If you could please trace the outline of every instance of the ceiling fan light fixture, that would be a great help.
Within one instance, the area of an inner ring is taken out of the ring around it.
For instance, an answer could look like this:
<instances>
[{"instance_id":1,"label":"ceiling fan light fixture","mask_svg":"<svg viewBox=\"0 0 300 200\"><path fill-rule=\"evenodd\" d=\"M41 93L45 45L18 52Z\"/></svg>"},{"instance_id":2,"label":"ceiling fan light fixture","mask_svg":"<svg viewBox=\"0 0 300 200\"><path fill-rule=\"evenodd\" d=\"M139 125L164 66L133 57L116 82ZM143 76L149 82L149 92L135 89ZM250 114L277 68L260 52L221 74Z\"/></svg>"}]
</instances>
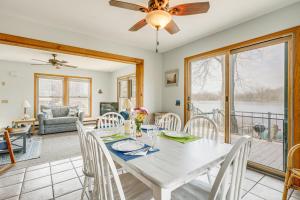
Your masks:
<instances>
[{"instance_id":1,"label":"ceiling fan light fixture","mask_svg":"<svg viewBox=\"0 0 300 200\"><path fill-rule=\"evenodd\" d=\"M149 25L155 29L161 29L165 27L171 20L172 18L171 14L163 10L156 10L149 12L146 17L146 21Z\"/></svg>"}]
</instances>

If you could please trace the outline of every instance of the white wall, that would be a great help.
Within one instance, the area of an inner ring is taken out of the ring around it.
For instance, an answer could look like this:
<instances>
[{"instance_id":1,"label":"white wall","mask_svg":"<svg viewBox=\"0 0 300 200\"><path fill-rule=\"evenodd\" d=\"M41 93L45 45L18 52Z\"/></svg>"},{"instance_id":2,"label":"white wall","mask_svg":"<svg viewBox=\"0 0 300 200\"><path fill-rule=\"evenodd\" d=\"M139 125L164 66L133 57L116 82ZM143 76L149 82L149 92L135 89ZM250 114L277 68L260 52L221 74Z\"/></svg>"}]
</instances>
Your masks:
<instances>
[{"instance_id":1,"label":"white wall","mask_svg":"<svg viewBox=\"0 0 300 200\"><path fill-rule=\"evenodd\" d=\"M47 67L42 67L32 66L29 64L15 62L5 61L0 61L0 100L8 100L8 103L0 103L0 127L10 125L12 121L17 119L23 116L23 109L22 104L25 99L29 101L32 107L29 112L33 113L34 101L34 73L42 73L79 76L92 77L92 110L93 116L99 116L99 101L113 101L112 92L112 73L108 72L89 71L85 70L71 69L55 69ZM102 89L103 94L97 94L98 89ZM6 85L2 86L3 81Z\"/></svg>"},{"instance_id":2,"label":"white wall","mask_svg":"<svg viewBox=\"0 0 300 200\"><path fill-rule=\"evenodd\" d=\"M145 75L144 82L144 105L151 111L157 111L161 110L161 94L162 72L162 58L161 54L157 54L154 52L114 43L104 38L96 38L60 29L43 24L39 24L26 19L10 16L0 13L0 32L10 34L16 35L49 41L91 49L124 55L144 59L145 68L144 71Z\"/></svg>"},{"instance_id":3,"label":"white wall","mask_svg":"<svg viewBox=\"0 0 300 200\"><path fill-rule=\"evenodd\" d=\"M119 77L135 73L136 67L135 65L131 65L131 66L126 67L122 69L115 71L112 73L112 97L114 101L117 101L117 81L118 77Z\"/></svg>"},{"instance_id":4,"label":"white wall","mask_svg":"<svg viewBox=\"0 0 300 200\"><path fill-rule=\"evenodd\" d=\"M285 29L299 25L300 25L300 3L298 3L293 5L276 11L239 25L227 30L215 34L201 39L189 44L165 53L163 55L163 73L168 70L175 69L175 68L179 69L179 87L165 87L163 84L162 95L162 110L172 112L179 113L183 120L184 110L184 58L193 55L200 53L205 52L236 43ZM180 98L181 102L181 107L175 106L175 100Z\"/></svg>"}]
</instances>

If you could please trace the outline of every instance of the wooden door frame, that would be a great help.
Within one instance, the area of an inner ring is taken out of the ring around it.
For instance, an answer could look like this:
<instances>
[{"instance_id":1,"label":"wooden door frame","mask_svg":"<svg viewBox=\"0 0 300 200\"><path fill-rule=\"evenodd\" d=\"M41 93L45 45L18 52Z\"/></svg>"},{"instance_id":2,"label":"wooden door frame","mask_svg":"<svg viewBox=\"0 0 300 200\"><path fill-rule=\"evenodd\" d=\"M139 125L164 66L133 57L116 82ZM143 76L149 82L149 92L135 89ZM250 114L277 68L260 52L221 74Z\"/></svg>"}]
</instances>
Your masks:
<instances>
[{"instance_id":1,"label":"wooden door frame","mask_svg":"<svg viewBox=\"0 0 300 200\"><path fill-rule=\"evenodd\" d=\"M274 39L290 36L292 37L292 45L289 45L289 50L291 50L291 55L289 55L290 60L289 65L290 81L289 79L288 98L289 107L288 114L288 119L289 123L288 126L289 132L288 137L288 150L292 146L296 144L300 143L300 25L295 27L291 28L280 31L249 40L224 47L210 51L187 57L184 60L184 110L184 122L186 123L188 119L187 103L189 103L188 97L190 94L190 87L189 89L190 79L189 75L190 73L190 62L195 59L204 58L210 57L216 55L225 54L225 56L228 56L232 50L246 47L261 43L265 43ZM230 98L229 95L230 91L225 91L225 105L226 111L225 116L228 116L229 108L229 104L226 99ZM225 74L228 75L229 71L230 61L228 57L225 60L226 63L225 68ZM295 163L298 163L298 167L300 167L300 151L295 157ZM228 118L225 122L225 128L227 125L227 136L229 133L229 121ZM270 173L272 172L260 166L255 166ZM228 77L225 84L226 85L230 84L229 83ZM274 174L283 176L283 173L276 173Z\"/></svg>"},{"instance_id":2,"label":"wooden door frame","mask_svg":"<svg viewBox=\"0 0 300 200\"><path fill-rule=\"evenodd\" d=\"M14 46L23 47L42 50L67 54L86 57L94 58L98 59L118 62L136 65L136 103L137 107L143 106L144 100L144 59L132 57L116 54L100 51L73 46L46 41L29 38L13 35L2 33L0 33L0 44L5 44Z\"/></svg>"}]
</instances>

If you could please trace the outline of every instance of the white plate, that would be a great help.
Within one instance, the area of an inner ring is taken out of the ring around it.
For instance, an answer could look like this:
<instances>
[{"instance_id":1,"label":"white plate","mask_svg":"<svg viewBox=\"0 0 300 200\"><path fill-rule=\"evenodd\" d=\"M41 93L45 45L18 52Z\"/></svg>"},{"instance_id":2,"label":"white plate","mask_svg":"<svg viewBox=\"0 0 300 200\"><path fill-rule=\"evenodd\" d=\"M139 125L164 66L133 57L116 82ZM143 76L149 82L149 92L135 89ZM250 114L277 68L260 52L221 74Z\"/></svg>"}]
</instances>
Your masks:
<instances>
[{"instance_id":1,"label":"white plate","mask_svg":"<svg viewBox=\"0 0 300 200\"><path fill-rule=\"evenodd\" d=\"M112 145L112 149L113 149L117 151L126 152L138 150L144 147L144 144L141 143L137 141L133 140L125 140L117 142Z\"/></svg>"},{"instance_id":2,"label":"white plate","mask_svg":"<svg viewBox=\"0 0 300 200\"><path fill-rule=\"evenodd\" d=\"M148 130L152 130L156 128L156 126L154 125L141 125L141 129Z\"/></svg>"},{"instance_id":3,"label":"white plate","mask_svg":"<svg viewBox=\"0 0 300 200\"><path fill-rule=\"evenodd\" d=\"M184 138L189 136L190 135L184 132L170 131L164 131L164 134L167 136L177 138Z\"/></svg>"}]
</instances>

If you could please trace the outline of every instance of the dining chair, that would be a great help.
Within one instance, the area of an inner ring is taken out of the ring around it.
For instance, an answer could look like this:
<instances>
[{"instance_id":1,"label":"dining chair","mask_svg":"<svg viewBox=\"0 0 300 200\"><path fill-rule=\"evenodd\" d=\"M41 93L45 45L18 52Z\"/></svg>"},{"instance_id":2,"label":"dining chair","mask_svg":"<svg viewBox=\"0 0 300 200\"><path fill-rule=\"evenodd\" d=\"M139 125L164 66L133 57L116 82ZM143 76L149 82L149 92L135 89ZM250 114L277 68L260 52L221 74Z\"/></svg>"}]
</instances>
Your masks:
<instances>
[{"instance_id":1,"label":"dining chair","mask_svg":"<svg viewBox=\"0 0 300 200\"><path fill-rule=\"evenodd\" d=\"M96 200L118 200L116 199L124 200L126 199L131 200L139 199L148 200L152 199L152 193L150 189L144 184L134 177L128 173L119 176L116 167L106 146L100 137L98 137L92 132L87 132L88 154L91 155L92 161L92 165L95 172L93 193L91 199Z\"/></svg>"},{"instance_id":2,"label":"dining chair","mask_svg":"<svg viewBox=\"0 0 300 200\"><path fill-rule=\"evenodd\" d=\"M110 112L103 114L99 119L99 123L98 127L101 128L117 128L123 126L125 121L124 117L120 114L116 112Z\"/></svg>"},{"instance_id":3,"label":"dining chair","mask_svg":"<svg viewBox=\"0 0 300 200\"><path fill-rule=\"evenodd\" d=\"M80 145L83 162L83 169L82 169L84 176L84 181L82 193L81 198L81 200L83 199L87 185L90 192L92 191L92 180L94 177L94 172L92 167L91 158L88 154L88 148L86 138L86 132L81 122L78 120L76 123L77 128L78 132Z\"/></svg>"},{"instance_id":4,"label":"dining chair","mask_svg":"<svg viewBox=\"0 0 300 200\"><path fill-rule=\"evenodd\" d=\"M287 167L285 176L285 180L283 193L282 200L286 200L287 199L288 191L290 188L298 190L300 190L300 187L295 184L295 180L296 180L300 181L300 168L296 168L293 161L295 157L294 156L294 155L296 151L300 151L300 144L298 144L294 146L289 150L287 161Z\"/></svg>"},{"instance_id":5,"label":"dining chair","mask_svg":"<svg viewBox=\"0 0 300 200\"><path fill-rule=\"evenodd\" d=\"M237 141L225 158L218 173L213 185L211 186L199 180L194 180L172 192L172 200L182 200L186 199L193 200L195 199L200 200L240 200L242 193L242 186L245 174L247 163L248 158L250 153L251 145L251 137L247 136L243 136Z\"/></svg>"},{"instance_id":6,"label":"dining chair","mask_svg":"<svg viewBox=\"0 0 300 200\"><path fill-rule=\"evenodd\" d=\"M214 140L218 142L218 130L217 126L214 122L214 121L207 117L202 115L195 115L197 116L193 116L186 124L184 128L184 132L188 133L188 134L196 136L207 139ZM202 174L207 174L207 177L210 184L212 184L211 171L212 171L210 168L205 172Z\"/></svg>"},{"instance_id":7,"label":"dining chair","mask_svg":"<svg viewBox=\"0 0 300 200\"><path fill-rule=\"evenodd\" d=\"M167 113L166 115L165 113L159 121L158 126L163 129L165 130L172 131L180 131L181 129L181 120L179 116L177 114L173 113Z\"/></svg>"},{"instance_id":8,"label":"dining chair","mask_svg":"<svg viewBox=\"0 0 300 200\"><path fill-rule=\"evenodd\" d=\"M209 118L205 116L199 115L195 115L197 116L192 117L186 124L184 128L184 132L191 134L189 135L199 136L199 137L213 140L218 141L218 130L217 126L214 122L214 121Z\"/></svg>"}]
</instances>

